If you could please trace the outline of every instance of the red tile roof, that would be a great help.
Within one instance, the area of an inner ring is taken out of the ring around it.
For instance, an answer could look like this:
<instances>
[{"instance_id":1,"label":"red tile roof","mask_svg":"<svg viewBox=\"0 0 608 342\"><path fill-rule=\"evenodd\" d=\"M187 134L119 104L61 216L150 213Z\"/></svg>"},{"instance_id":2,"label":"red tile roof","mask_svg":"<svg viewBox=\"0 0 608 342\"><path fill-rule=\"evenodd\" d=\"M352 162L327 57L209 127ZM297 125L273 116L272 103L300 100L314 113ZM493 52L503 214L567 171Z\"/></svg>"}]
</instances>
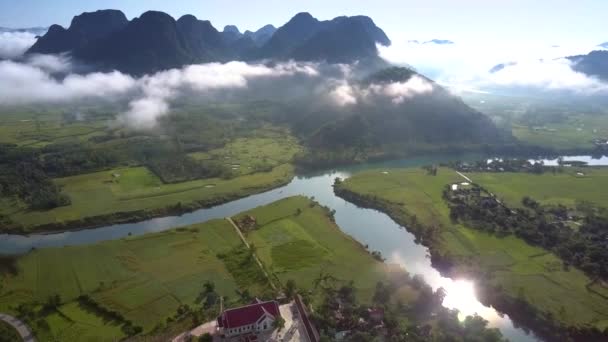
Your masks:
<instances>
[{"instance_id":1,"label":"red tile roof","mask_svg":"<svg viewBox=\"0 0 608 342\"><path fill-rule=\"evenodd\" d=\"M227 329L236 328L256 323L261 318L264 316L265 312L275 317L280 317L280 313L278 303L274 301L261 302L237 308L225 310L218 318L218 326Z\"/></svg>"}]
</instances>

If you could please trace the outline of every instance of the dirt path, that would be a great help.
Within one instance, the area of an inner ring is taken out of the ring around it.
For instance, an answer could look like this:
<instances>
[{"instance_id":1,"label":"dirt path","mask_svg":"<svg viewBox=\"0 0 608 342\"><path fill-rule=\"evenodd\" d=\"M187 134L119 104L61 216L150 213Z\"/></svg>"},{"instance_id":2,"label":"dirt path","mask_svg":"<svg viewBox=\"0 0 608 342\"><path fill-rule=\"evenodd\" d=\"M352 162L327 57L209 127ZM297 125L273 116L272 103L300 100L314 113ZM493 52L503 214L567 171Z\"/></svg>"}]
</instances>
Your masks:
<instances>
[{"instance_id":1,"label":"dirt path","mask_svg":"<svg viewBox=\"0 0 608 342\"><path fill-rule=\"evenodd\" d=\"M248 249L252 249L251 248L249 244L246 240L244 236L236 224L230 217L226 217L226 220L230 222L235 229L242 241ZM261 262L258 258L256 254L254 252L254 258L257 263L264 274L268 280L271 286L274 290L278 290L277 289L269 275L264 268Z\"/></svg>"},{"instance_id":2,"label":"dirt path","mask_svg":"<svg viewBox=\"0 0 608 342\"><path fill-rule=\"evenodd\" d=\"M24 323L18 319L12 316L6 314L0 313L0 320L1 320L9 324L15 328L21 337L25 342L34 342L36 341L29 327Z\"/></svg>"},{"instance_id":3,"label":"dirt path","mask_svg":"<svg viewBox=\"0 0 608 342\"><path fill-rule=\"evenodd\" d=\"M458 171L455 172L460 175L462 177L467 181L472 184L473 182L472 180L460 172Z\"/></svg>"}]
</instances>

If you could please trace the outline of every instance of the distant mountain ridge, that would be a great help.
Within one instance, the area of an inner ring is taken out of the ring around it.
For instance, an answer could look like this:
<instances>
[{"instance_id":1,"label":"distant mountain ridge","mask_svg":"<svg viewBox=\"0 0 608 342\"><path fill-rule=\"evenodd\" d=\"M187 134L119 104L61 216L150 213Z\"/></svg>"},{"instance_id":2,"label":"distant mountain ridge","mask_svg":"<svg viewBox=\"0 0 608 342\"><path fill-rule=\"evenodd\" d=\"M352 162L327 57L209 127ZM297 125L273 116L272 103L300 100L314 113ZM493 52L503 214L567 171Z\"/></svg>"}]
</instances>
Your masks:
<instances>
[{"instance_id":1,"label":"distant mountain ridge","mask_svg":"<svg viewBox=\"0 0 608 342\"><path fill-rule=\"evenodd\" d=\"M20 28L16 28L0 27L0 33L4 33L6 32L11 33L24 32L28 32L37 35L41 35L45 34L48 30L48 27L34 27Z\"/></svg>"},{"instance_id":2,"label":"distant mountain ridge","mask_svg":"<svg viewBox=\"0 0 608 342\"><path fill-rule=\"evenodd\" d=\"M446 45L450 45L454 44L454 42L450 40L435 39L431 39L433 40L426 41L422 44L429 44Z\"/></svg>"},{"instance_id":3,"label":"distant mountain ridge","mask_svg":"<svg viewBox=\"0 0 608 342\"><path fill-rule=\"evenodd\" d=\"M314 148L361 146L379 146L408 143L428 144L432 143L451 144L458 142L464 144L490 144L510 141L511 137L508 133L501 130L486 116L470 107L459 98L438 84L411 69L398 67L389 67L376 72L360 81L363 86L378 86L398 83L403 84L414 77L420 78L432 85L432 90L426 93L411 97L401 103L390 103L386 104L376 101L368 101L350 109L348 116L337 116L336 120L322 125L309 139L309 144Z\"/></svg>"},{"instance_id":4,"label":"distant mountain ridge","mask_svg":"<svg viewBox=\"0 0 608 342\"><path fill-rule=\"evenodd\" d=\"M440 39L434 39L422 42L421 42L418 40L413 39L411 40L406 41L411 44L427 44L446 45L450 45L455 44L454 42L450 40Z\"/></svg>"},{"instance_id":5,"label":"distant mountain ridge","mask_svg":"<svg viewBox=\"0 0 608 342\"><path fill-rule=\"evenodd\" d=\"M243 36L251 38L258 46L262 46L271 39L272 35L276 32L277 28L270 24L266 25L254 32L248 30L244 32Z\"/></svg>"},{"instance_id":6,"label":"distant mountain ridge","mask_svg":"<svg viewBox=\"0 0 608 342\"><path fill-rule=\"evenodd\" d=\"M587 74L587 75L596 77L604 81L608 81L608 51L602 50L593 51L586 55L582 55L567 57L573 64L572 67L575 71L578 71Z\"/></svg>"},{"instance_id":7,"label":"distant mountain ridge","mask_svg":"<svg viewBox=\"0 0 608 342\"><path fill-rule=\"evenodd\" d=\"M517 65L517 62L511 61L509 62L501 63L494 66L489 70L489 73L496 73L508 67Z\"/></svg>"},{"instance_id":8,"label":"distant mountain ridge","mask_svg":"<svg viewBox=\"0 0 608 342\"><path fill-rule=\"evenodd\" d=\"M388 46L391 42L382 29L376 26L372 19L366 16L340 17L326 21L319 21L308 13L299 13L278 29L268 24L255 32L247 31L242 34L236 26L228 25L220 32L208 21L198 19L190 14L176 20L166 13L149 11L130 21L119 10L100 10L75 16L67 29L55 24L29 49L27 53L59 53L68 52L82 61L96 65L101 69L115 69L132 74L143 74L181 66L189 63L236 60L246 61L263 59L280 60L323 61L345 63L378 57L377 44Z\"/></svg>"},{"instance_id":9,"label":"distant mountain ridge","mask_svg":"<svg viewBox=\"0 0 608 342\"><path fill-rule=\"evenodd\" d=\"M129 22L126 17L121 11L115 10L100 10L95 12L86 12L73 18L70 26L66 29L59 25L54 25L50 26L48 32L37 41L28 51L31 53L57 53L79 49L86 45L123 29L127 26Z\"/></svg>"}]
</instances>

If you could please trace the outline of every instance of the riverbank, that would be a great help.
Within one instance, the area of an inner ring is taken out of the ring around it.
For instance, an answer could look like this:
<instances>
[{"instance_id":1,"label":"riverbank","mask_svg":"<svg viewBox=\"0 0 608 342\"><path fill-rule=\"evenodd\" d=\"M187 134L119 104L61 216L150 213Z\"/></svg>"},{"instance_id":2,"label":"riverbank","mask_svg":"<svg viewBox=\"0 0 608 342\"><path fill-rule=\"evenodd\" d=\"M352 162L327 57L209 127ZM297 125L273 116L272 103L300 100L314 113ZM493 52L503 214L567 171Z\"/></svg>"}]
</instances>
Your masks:
<instances>
[{"instance_id":1,"label":"riverbank","mask_svg":"<svg viewBox=\"0 0 608 342\"><path fill-rule=\"evenodd\" d=\"M465 277L476 279L479 299L487 305L491 305L506 313L516 322L549 340L562 340L566 337L591 341L606 337L597 333L608 317L594 311L604 312L603 307L607 305L603 299L588 292L585 286L591 281L577 269L565 272L546 268L560 259L539 248L535 248L516 238L500 238L464 227L451 224L448 209L441 197L445 184L464 182L456 173L446 169L440 169L437 176L427 176L423 170L406 169L402 170L389 169L357 174L342 182L337 182L334 190L337 195L362 207L371 208L384 212L415 235L418 240L428 248L434 266L444 274L454 278ZM548 305L556 301L561 302L561 306ZM588 311L591 306L597 308L592 312Z\"/></svg>"},{"instance_id":2,"label":"riverbank","mask_svg":"<svg viewBox=\"0 0 608 342\"><path fill-rule=\"evenodd\" d=\"M328 150L308 150L295 156L294 163L298 172L308 172L371 163L384 162L409 158L430 157L446 155L455 156L477 154L481 156L490 157L500 156L506 158L554 159L566 155L589 155L599 157L608 155L608 151L600 148L555 148L539 146L522 143L501 145L474 145L468 146L452 145L435 145L417 146L413 148L409 145L384 146L378 149L364 150L360 149Z\"/></svg>"},{"instance_id":3,"label":"riverbank","mask_svg":"<svg viewBox=\"0 0 608 342\"><path fill-rule=\"evenodd\" d=\"M60 181L72 199L72 205L45 211L20 211L7 217L18 223L0 228L0 233L18 234L48 233L89 229L109 225L139 222L153 218L188 213L203 208L208 208L266 191L288 184L294 178L294 168L289 164L283 164L269 171L240 176L229 180L211 179L167 185L168 189L164 189L159 185L142 195L142 188L133 187L132 182L147 184L146 178L155 177L142 168L122 168L120 173L107 171L87 175L71 177ZM122 183L111 181L115 174L120 174Z\"/></svg>"}]
</instances>

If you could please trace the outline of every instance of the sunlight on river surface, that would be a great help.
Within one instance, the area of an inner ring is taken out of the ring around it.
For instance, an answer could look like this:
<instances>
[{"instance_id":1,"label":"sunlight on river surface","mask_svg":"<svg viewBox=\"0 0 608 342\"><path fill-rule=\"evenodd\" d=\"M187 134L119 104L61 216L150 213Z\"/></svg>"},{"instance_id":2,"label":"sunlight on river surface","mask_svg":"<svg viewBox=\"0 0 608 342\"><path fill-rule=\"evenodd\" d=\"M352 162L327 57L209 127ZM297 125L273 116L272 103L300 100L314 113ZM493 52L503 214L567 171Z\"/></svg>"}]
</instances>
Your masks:
<instances>
[{"instance_id":1,"label":"sunlight on river surface","mask_svg":"<svg viewBox=\"0 0 608 342\"><path fill-rule=\"evenodd\" d=\"M441 276L439 272L434 269L430 270L427 264L418 258L414 257L410 254L406 256L402 255L403 251L394 250L387 262L397 264L404 268L412 275L418 274L423 276L425 281L435 290L442 288L446 291L446 295L442 303L444 307L451 309L455 309L459 311L459 319L463 320L468 316L477 314L487 320L490 326L505 329L514 329L511 322L505 317L501 317L497 311L491 307L484 306L481 302L478 301L474 281L467 279L452 279ZM531 336L523 334L515 341L534 340ZM512 338L518 335L511 332L510 337ZM430 263L428 256L426 261Z\"/></svg>"},{"instance_id":2,"label":"sunlight on river surface","mask_svg":"<svg viewBox=\"0 0 608 342\"><path fill-rule=\"evenodd\" d=\"M478 301L475 288L475 284L473 281L462 279L453 280L448 278L442 278L442 286L446 291L446 296L443 302L443 306L447 308L459 310L459 319L462 321L468 316L476 314L483 317L490 322L490 325L495 325L501 319L502 319L494 309L485 306Z\"/></svg>"}]
</instances>

